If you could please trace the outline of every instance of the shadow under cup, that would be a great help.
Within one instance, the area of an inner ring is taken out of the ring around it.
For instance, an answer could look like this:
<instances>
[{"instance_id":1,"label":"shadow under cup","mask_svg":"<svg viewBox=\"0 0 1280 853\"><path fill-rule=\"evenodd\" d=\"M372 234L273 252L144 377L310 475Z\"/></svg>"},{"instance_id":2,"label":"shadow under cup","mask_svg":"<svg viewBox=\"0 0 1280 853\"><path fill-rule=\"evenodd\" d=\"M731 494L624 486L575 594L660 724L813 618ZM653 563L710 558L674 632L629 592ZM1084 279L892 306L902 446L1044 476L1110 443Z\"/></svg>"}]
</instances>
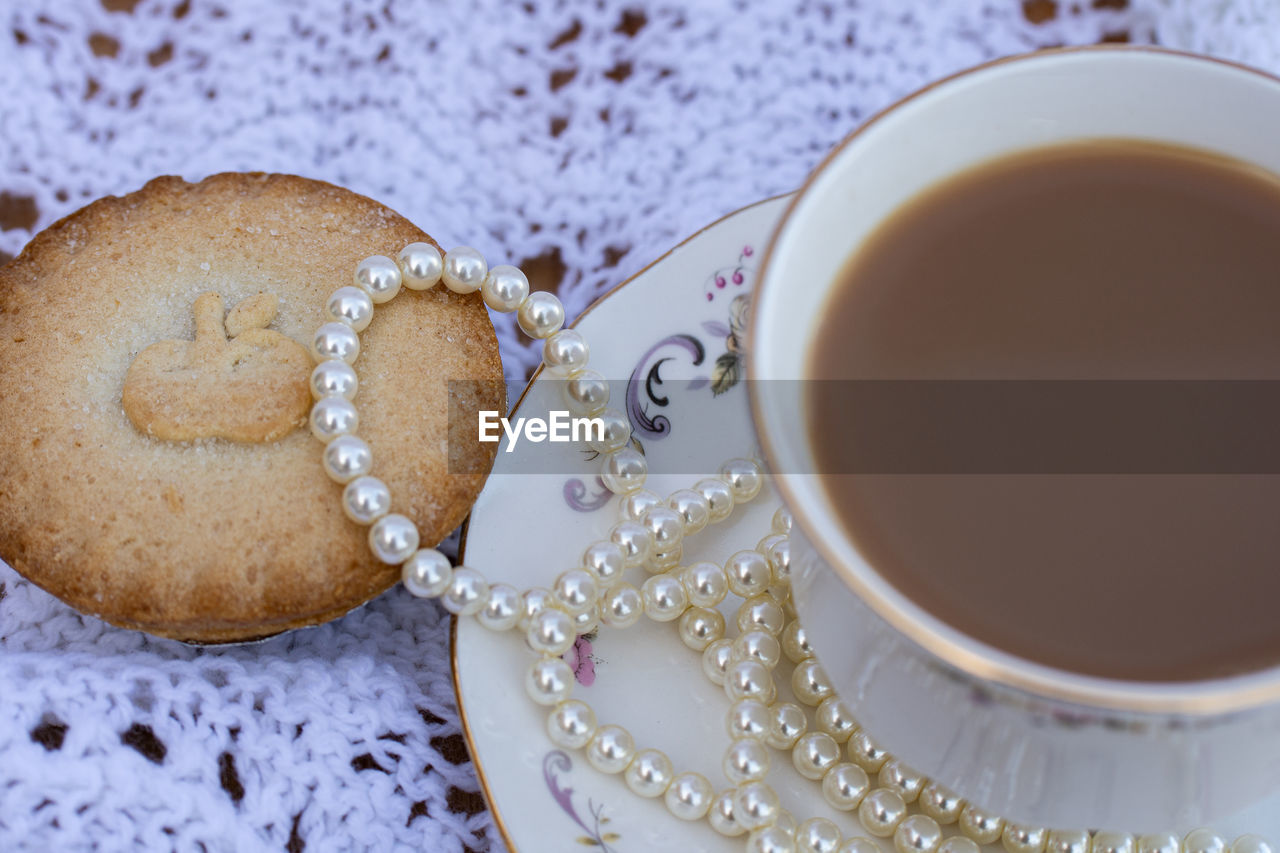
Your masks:
<instances>
[{"instance_id":1,"label":"shadow under cup","mask_svg":"<svg viewBox=\"0 0 1280 853\"><path fill-rule=\"evenodd\" d=\"M861 724L895 755L976 804L1014 820L1044 826L1154 832L1220 819L1280 789L1280 670L1272 669L1214 680L1172 683L1139 683L1091 677L1030 662L962 634L905 597L873 569L850 540L815 471L802 390L802 378L829 289L856 248L891 214L922 191L977 164L1036 147L1097 138L1130 138L1209 150L1280 173L1280 80L1241 67L1159 49L1093 48L1049 52L993 63L943 81L895 105L843 142L809 179L782 220L765 259L751 312L748 363L753 420L775 481L797 522L793 534L793 591L799 612L828 677Z\"/></svg>"}]
</instances>

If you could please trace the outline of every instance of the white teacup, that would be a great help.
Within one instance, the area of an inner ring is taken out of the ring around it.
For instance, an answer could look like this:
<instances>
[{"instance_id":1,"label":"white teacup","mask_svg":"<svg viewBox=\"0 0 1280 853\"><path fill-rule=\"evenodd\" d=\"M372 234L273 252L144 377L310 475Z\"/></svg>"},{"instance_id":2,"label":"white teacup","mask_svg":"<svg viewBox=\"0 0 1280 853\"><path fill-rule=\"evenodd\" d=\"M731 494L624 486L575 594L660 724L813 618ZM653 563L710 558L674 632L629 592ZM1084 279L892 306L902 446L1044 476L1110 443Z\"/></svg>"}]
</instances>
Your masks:
<instances>
[{"instance_id":1,"label":"white teacup","mask_svg":"<svg viewBox=\"0 0 1280 853\"><path fill-rule=\"evenodd\" d=\"M787 211L766 256L752 308L748 353L753 417L766 457L795 520L793 586L799 612L824 668L855 716L891 752L974 803L1014 820L1052 827L1158 831L1221 818L1280 788L1280 668L1212 681L1171 684L1133 683L1092 677L1035 664L966 636L926 612L879 576L848 538L816 475L800 382L759 381L802 378L828 290L857 246L898 207L926 188L977 163L1036 146L1097 137L1135 138L1209 149L1280 172L1280 80L1246 68L1188 55L1151 49L1095 48L1048 52L986 65L936 84L899 103L847 138L812 175Z\"/></svg>"}]
</instances>

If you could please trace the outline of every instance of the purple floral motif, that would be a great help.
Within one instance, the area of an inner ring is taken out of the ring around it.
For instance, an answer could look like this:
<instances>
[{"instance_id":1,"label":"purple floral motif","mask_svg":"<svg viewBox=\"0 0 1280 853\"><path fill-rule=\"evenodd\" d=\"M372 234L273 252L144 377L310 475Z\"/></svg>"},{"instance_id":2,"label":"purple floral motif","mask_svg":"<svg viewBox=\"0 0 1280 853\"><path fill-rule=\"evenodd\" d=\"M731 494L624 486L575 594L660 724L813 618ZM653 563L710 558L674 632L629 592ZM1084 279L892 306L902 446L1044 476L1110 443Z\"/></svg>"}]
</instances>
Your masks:
<instances>
[{"instance_id":1,"label":"purple floral motif","mask_svg":"<svg viewBox=\"0 0 1280 853\"><path fill-rule=\"evenodd\" d=\"M566 481L563 488L563 496L567 505L574 510L580 512L592 512L604 507L613 496L600 477L596 476L593 480L593 489L589 490L586 484L579 478L572 478Z\"/></svg>"},{"instance_id":2,"label":"purple floral motif","mask_svg":"<svg viewBox=\"0 0 1280 853\"><path fill-rule=\"evenodd\" d=\"M686 334L677 334L666 337L650 348L640 359L628 380L627 393L627 409L634 431L656 438L661 438L668 434L671 428L670 420L662 414L651 415L649 404L662 408L670 404L670 399L661 393L661 387L664 383L661 377L661 366L675 356L654 357L668 347L676 347L687 352L694 366L701 365L705 357L705 348L696 337ZM641 399L642 392L646 400Z\"/></svg>"},{"instance_id":3,"label":"purple floral motif","mask_svg":"<svg viewBox=\"0 0 1280 853\"><path fill-rule=\"evenodd\" d=\"M593 631L586 634L578 636L573 646L563 657L573 670L577 682L587 687L593 685L596 678L596 672L595 668L596 658L593 654L592 642L598 635Z\"/></svg>"},{"instance_id":4,"label":"purple floral motif","mask_svg":"<svg viewBox=\"0 0 1280 853\"><path fill-rule=\"evenodd\" d=\"M552 797L560 807L586 834L578 837L576 841L582 845L596 848L603 853L614 853L615 849L609 845L621 839L617 832L602 830L611 820L604 813L604 806L588 798L586 804L590 825L580 816L574 803L574 789L561 783L560 774L566 774L573 769L572 759L562 750L552 750L545 755L543 763L544 781Z\"/></svg>"}]
</instances>

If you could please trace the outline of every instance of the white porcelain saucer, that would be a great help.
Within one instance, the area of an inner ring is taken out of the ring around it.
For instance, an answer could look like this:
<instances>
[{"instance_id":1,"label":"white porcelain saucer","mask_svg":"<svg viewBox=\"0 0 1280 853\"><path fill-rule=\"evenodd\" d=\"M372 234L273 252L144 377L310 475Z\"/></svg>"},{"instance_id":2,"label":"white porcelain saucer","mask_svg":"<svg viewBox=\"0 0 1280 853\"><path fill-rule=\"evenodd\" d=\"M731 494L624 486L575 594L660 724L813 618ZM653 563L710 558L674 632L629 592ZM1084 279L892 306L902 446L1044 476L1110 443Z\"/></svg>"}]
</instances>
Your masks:
<instances>
[{"instance_id":1,"label":"white porcelain saucer","mask_svg":"<svg viewBox=\"0 0 1280 853\"><path fill-rule=\"evenodd\" d=\"M663 495L713 473L724 459L756 452L736 339L757 262L790 197L780 197L748 206L699 232L584 312L576 326L592 345L591 366L613 382L615 396L626 379L625 407L653 471L646 486ZM705 821L688 823L670 816L660 800L644 800L631 793L619 778L594 771L579 752L558 750L545 735L546 710L527 699L522 682L532 656L518 631L494 635L470 619L455 624L452 662L464 730L486 798L509 849L523 853L560 853L593 850L603 853L738 853L744 839L719 836ZM617 518L617 503L596 479L597 464L574 445L524 444L501 454L473 510L463 545L466 562L492 580L524 588L549 585L562 570L578 566L585 545L604 536ZM580 680L575 693L595 709L601 722L618 723L632 732L639 746L665 750L678 770L700 771L720 789L727 786L720 765L729 738L723 729L727 699L701 672L700 655L681 644L674 627L643 620L626 631L604 629L569 652ZM685 543L683 562L724 561L733 551L751 547L766 534L779 499L768 490L724 524L711 526ZM836 812L825 805L816 784L795 773L786 755L775 751L769 780L797 819L820 815L836 821L846 835L865 835L854 814ZM1213 828L1231 839L1247 831L1280 841L1280 796ZM537 416L562 407L557 387L536 378L517 406L516 415ZM546 474L550 454L558 454L555 474Z\"/></svg>"}]
</instances>

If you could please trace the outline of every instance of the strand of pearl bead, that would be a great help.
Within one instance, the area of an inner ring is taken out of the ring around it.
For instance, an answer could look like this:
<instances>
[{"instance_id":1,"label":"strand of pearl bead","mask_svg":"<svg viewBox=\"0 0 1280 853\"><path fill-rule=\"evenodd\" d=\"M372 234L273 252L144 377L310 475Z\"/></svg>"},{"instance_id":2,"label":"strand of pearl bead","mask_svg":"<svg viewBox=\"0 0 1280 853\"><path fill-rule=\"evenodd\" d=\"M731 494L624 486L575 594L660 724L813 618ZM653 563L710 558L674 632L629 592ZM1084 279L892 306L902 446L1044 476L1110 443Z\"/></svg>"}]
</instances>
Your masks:
<instances>
[{"instance_id":1,"label":"strand of pearl bead","mask_svg":"<svg viewBox=\"0 0 1280 853\"><path fill-rule=\"evenodd\" d=\"M584 567L561 573L551 591L533 589L521 594L507 584L489 585L478 571L452 565L437 549L419 549L419 533L410 518L390 513L390 494L384 483L371 476L372 450L355 434L360 419L353 403L359 383L353 365L360 352L359 335L371 323L374 305L390 301L403 287L425 291L440 281L457 293L480 291L487 305L498 311L516 311L520 328L534 338L544 338L544 366L554 375L564 376L565 400L573 414L600 417L606 428L590 444L602 457L601 479L611 491L623 495L638 493L648 475L645 457L630 447L630 422L622 412L606 409L610 390L601 375L587 369L589 349L579 332L562 329L564 309L552 294L530 293L527 280L515 267L487 268L482 255L465 246L442 256L435 247L418 242L403 249L395 261L382 256L367 258L357 266L353 286L340 287L325 304L329 321L314 335L312 350L318 362L310 383L316 400L311 419L313 434L325 444L324 465L329 476L345 486L343 508L354 522L370 525L369 544L380 561L401 564L403 585L416 596L440 598L445 608L460 616L472 615L493 631L524 627L528 644L541 655L526 675L526 690L537 703L551 705L546 727L553 742L568 748L587 748L588 762L605 772L622 772L629 788L643 796L664 796L670 812L686 819L701 819L711 806L711 783L697 773L675 774L669 759L657 749L636 750L632 736L619 726L597 726L593 709L572 697L573 674L560 656L601 618L618 625L631 624L641 611L661 622L684 615L689 603L678 580L654 578L638 592L621 581L627 565L675 565L683 535L727 517L735 502L753 499L763 483L759 465L749 460L731 460L718 478L705 480L671 497L671 506L650 506L635 522L624 521L611 530L610 541L594 543L584 555ZM715 611L699 607L701 619L681 619L690 634L722 635L723 621Z\"/></svg>"},{"instance_id":2,"label":"strand of pearl bead","mask_svg":"<svg viewBox=\"0 0 1280 853\"><path fill-rule=\"evenodd\" d=\"M685 534L693 535L713 520L711 508L714 501L722 507L745 503L758 495L763 481L759 465L751 460L732 460L722 467L720 479L702 481L701 490L677 490L665 502L652 492L635 492L620 503L621 519L608 540L591 544L583 558L586 565L598 564L601 555L611 555L610 593L630 593L631 603L620 626L632 625L642 613L659 622L680 617L685 636L690 636L688 616L699 611L709 620L707 634L718 636L723 634L723 619L717 611L692 606L679 579L666 574L651 577L639 591L620 579L628 561L652 571L658 553L654 543L678 548ZM599 725L589 704L570 698L574 679L567 663L554 655L559 645L535 662L526 679L526 688L534 702L552 707L547 719L548 737L560 747L585 750L588 763L603 773L621 773L630 790L644 797L662 796L670 814L685 820L700 820L712 809L714 790L709 780L696 772L675 773L668 757L658 749L636 749L634 738L625 728L615 725ZM531 589L538 601L529 618L536 620L563 607L586 608L595 603L603 620L619 611L619 598L607 596L588 570L571 570L560 575L548 596ZM729 517L727 511L715 514L716 521Z\"/></svg>"},{"instance_id":3,"label":"strand of pearl bead","mask_svg":"<svg viewBox=\"0 0 1280 853\"><path fill-rule=\"evenodd\" d=\"M979 843L1001 842L1008 853L1242 853L1273 853L1269 844L1257 835L1243 835L1231 844L1208 829L1199 829L1182 838L1170 833L1136 837L1125 833L1054 831L1007 822L972 806L879 748L860 728L841 701L832 693L798 620L792 619L782 631L780 648L795 665L791 688L803 704L813 707L815 731L808 732L809 718L801 706L753 697L737 699L726 716L726 729L732 741L723 760L725 776L733 786L718 799L713 826L727 836L749 832L747 849L823 853L854 850L865 853L878 849L869 838L844 838L833 822L815 817L798 824L785 809L760 806L777 800L763 781L771 760L763 745L792 750L792 760L799 774L821 781L824 798L837 810L858 810L861 825L871 834L892 838L898 853L977 853ZM773 671L779 657L757 632L744 632L735 640L719 640L704 649L703 670L712 682L727 686L731 702L741 691L729 669L747 660ZM789 571L790 514L783 507L775 515L772 532L756 545L761 555L782 556ZM946 838L942 826L958 823L962 834ZM840 744L847 744L851 761L838 762ZM789 588L784 584L771 588L771 595L789 595ZM868 773L877 773L880 787L872 789ZM737 818L743 808L749 810L746 820Z\"/></svg>"},{"instance_id":4,"label":"strand of pearl bead","mask_svg":"<svg viewBox=\"0 0 1280 853\"><path fill-rule=\"evenodd\" d=\"M402 580L413 594L440 598L445 607L457 615L478 615L485 626L504 631L519 622L514 599L517 591L505 585L489 586L474 569L446 567L448 560L430 548L419 554L419 533L410 518L390 512L390 494L384 482L370 475L373 459L370 446L356 435L360 420L354 402L359 382L353 366L360 353L359 335L372 321L375 306L391 301L402 289L424 291L441 284L458 294L479 291L487 306L499 312L516 312L518 325L530 337L543 340L543 367L552 375L562 377L566 402L575 414L600 418L605 429L588 444L601 455L601 479L610 490L623 495L639 490L647 477L647 461L630 445L631 427L624 413L607 407L609 386L599 374L588 369L589 347L580 332L561 328L566 317L562 304L554 294L530 291L529 281L519 269L504 264L490 269L480 252L461 246L443 254L432 244L414 243L403 248L395 259L374 255L358 263L351 284L338 288L326 302L326 322L316 331L310 346L317 363L310 384L315 400L310 417L311 431L325 446L323 462L327 475L344 486L343 509L352 522L370 526L369 545L379 561L402 565ZM578 628L591 620L575 613Z\"/></svg>"}]
</instances>

